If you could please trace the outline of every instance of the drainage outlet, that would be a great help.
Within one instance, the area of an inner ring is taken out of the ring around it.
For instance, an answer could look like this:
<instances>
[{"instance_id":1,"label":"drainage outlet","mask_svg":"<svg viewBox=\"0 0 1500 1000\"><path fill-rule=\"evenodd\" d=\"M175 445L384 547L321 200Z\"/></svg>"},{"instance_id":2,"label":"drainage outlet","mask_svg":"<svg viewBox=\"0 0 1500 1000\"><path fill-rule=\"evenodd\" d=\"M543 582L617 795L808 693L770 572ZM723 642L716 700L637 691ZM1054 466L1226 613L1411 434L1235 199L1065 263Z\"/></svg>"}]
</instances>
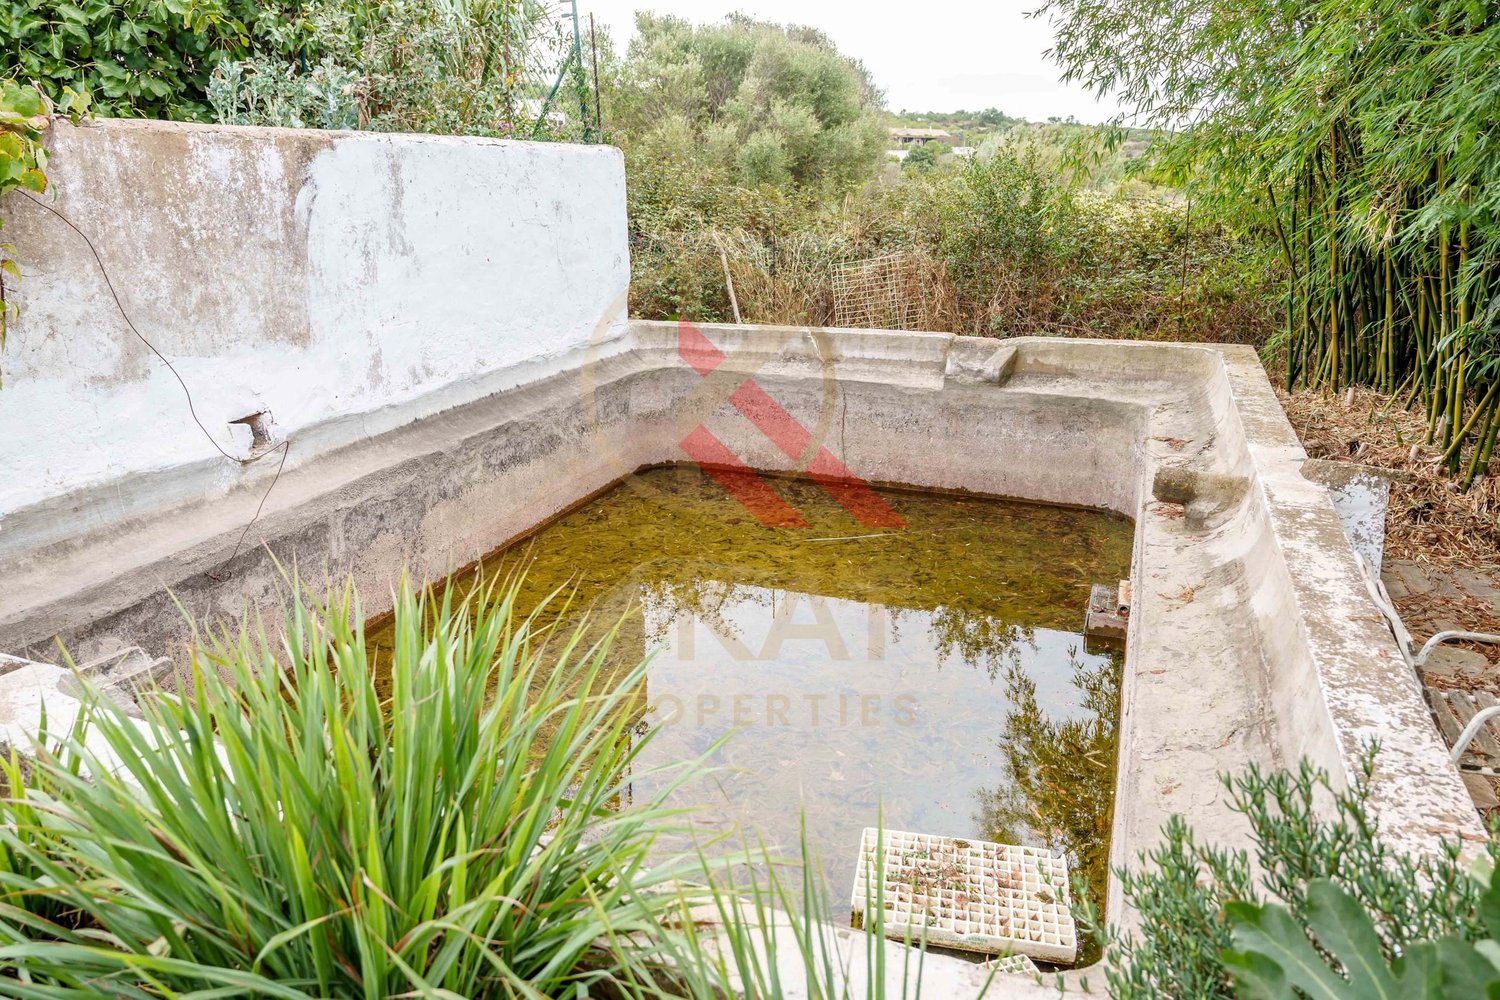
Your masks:
<instances>
[{"instance_id":1,"label":"drainage outlet","mask_svg":"<svg viewBox=\"0 0 1500 1000\"><path fill-rule=\"evenodd\" d=\"M864 829L851 903L856 922L868 927L867 909L883 908L885 936L984 954L1024 956L1056 964L1072 964L1077 958L1077 934L1070 907L1067 860L1040 849L873 828ZM877 887L877 868L884 877Z\"/></svg>"}]
</instances>

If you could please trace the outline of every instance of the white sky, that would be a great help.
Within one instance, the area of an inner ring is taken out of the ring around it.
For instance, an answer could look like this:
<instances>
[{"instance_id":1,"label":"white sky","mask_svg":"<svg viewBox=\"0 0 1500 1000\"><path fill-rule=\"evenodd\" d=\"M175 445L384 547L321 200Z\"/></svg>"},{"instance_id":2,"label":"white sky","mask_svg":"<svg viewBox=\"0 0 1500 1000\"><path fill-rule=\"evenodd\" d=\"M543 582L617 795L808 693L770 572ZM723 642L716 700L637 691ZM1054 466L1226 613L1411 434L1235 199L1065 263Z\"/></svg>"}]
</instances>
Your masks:
<instances>
[{"instance_id":1,"label":"white sky","mask_svg":"<svg viewBox=\"0 0 1500 1000\"><path fill-rule=\"evenodd\" d=\"M989 107L1033 120L1072 115L1085 122L1101 122L1118 110L1112 102L1101 104L1080 87L1059 83L1059 69L1043 55L1053 39L1047 21L1026 16L1038 0L936 0L918 5L868 0L578 0L585 31L589 11L600 24L607 24L621 52L633 31L634 13L638 8L674 14L699 23L716 21L736 9L763 20L809 24L830 36L843 53L862 60L886 95L890 110L932 111L979 110Z\"/></svg>"}]
</instances>

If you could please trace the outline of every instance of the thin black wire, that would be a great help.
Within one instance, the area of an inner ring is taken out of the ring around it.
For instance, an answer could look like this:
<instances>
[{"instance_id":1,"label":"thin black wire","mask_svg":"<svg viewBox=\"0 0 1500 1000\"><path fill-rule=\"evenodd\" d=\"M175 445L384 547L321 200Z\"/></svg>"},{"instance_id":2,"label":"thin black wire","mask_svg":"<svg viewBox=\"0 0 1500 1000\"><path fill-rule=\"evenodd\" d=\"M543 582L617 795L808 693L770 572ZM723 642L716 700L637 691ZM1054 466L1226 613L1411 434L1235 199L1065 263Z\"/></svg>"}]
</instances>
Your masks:
<instances>
[{"instance_id":1,"label":"thin black wire","mask_svg":"<svg viewBox=\"0 0 1500 1000\"><path fill-rule=\"evenodd\" d=\"M272 481L263 495L252 518L245 526L231 556L224 565L226 566L236 558L250 529L258 520L267 499L279 480L290 450L290 437L279 446L282 451L282 456ZM228 573L218 574L210 572L209 576L217 582L226 578ZM257 461L271 452L269 450L251 461Z\"/></svg>"},{"instance_id":2,"label":"thin black wire","mask_svg":"<svg viewBox=\"0 0 1500 1000\"><path fill-rule=\"evenodd\" d=\"M191 417L211 446L224 457L241 465L251 464L269 455L271 450L249 459L241 460L223 449L198 417L189 387L171 361L147 338L137 328L124 306L99 253L93 242L80 228L64 215L24 190L25 199L59 219L81 238L90 251L111 295L117 310L131 331L169 370L183 390ZM289 437L280 446L282 457L272 481L258 504L254 517L246 524L229 562L237 556L251 527L256 523L270 494L278 483L290 449Z\"/></svg>"}]
</instances>

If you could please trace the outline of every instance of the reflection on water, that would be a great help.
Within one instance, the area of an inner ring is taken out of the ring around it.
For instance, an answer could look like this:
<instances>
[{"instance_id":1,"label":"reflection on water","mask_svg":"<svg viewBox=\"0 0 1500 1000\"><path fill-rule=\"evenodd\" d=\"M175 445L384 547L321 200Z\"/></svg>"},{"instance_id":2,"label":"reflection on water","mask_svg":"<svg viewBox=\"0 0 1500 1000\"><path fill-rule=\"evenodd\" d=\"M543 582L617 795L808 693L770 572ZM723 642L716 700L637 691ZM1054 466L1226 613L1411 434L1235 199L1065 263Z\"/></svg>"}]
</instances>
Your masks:
<instances>
[{"instance_id":1,"label":"reflection on water","mask_svg":"<svg viewBox=\"0 0 1500 1000\"><path fill-rule=\"evenodd\" d=\"M644 721L661 726L643 752L642 768L696 757L733 732L712 760L724 769L677 794L682 804L706 806L699 824L712 831L742 831L795 855L803 810L810 839L823 861L835 913L846 905L861 830L883 816L886 827L1048 846L1069 851L1101 892L1111 804L1119 663L1114 654L1085 651L1079 633L1091 583L1125 576L1132 544L1130 523L1104 514L971 497L879 490L880 495L907 523L904 529L867 530L810 481L772 480L774 487L808 522L804 528L765 528L699 470L681 467L651 471L593 500L485 563L487 571L526 568L521 607L562 586L577 588L570 615L592 607L597 628L624 618L615 655L631 663L654 653L646 683Z\"/></svg>"},{"instance_id":2,"label":"reflection on water","mask_svg":"<svg viewBox=\"0 0 1500 1000\"><path fill-rule=\"evenodd\" d=\"M1120 665L1114 658L1085 659L1070 648L1068 660L1081 711L1067 716L1047 712L1038 693L1038 684L1026 670L1008 667L1004 679L1009 707L999 745L1003 774L993 786L977 791L978 808L973 818L978 835L991 841L1037 845L1068 852L1072 874L1085 880L1097 911L1103 913L1108 867L1119 715ZM1094 935L1081 935L1079 965L1086 965L1098 958L1099 943Z\"/></svg>"}]
</instances>

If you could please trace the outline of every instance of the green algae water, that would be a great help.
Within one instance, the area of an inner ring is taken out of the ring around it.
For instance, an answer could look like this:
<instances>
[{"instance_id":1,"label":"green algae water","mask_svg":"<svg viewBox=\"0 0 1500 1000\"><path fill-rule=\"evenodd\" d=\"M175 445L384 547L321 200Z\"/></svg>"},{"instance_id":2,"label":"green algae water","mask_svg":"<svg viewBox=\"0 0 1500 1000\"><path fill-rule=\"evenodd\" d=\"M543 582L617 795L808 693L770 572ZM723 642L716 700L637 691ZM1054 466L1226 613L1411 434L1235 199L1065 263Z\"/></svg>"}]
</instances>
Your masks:
<instances>
[{"instance_id":1,"label":"green algae water","mask_svg":"<svg viewBox=\"0 0 1500 1000\"><path fill-rule=\"evenodd\" d=\"M905 526L870 529L813 481L765 479L806 526L768 528L719 483L695 467L669 467L634 476L483 562L486 575L525 571L519 605L527 609L561 587L575 594L563 618L589 612L592 624L622 622L612 653L625 668L651 655L640 729L660 727L643 752L642 768L694 759L728 736L710 759L723 770L676 793L679 803L703 808L695 823L707 834L758 839L785 856L798 854L802 814L811 844L823 863L832 910L846 913L861 830L873 826L1062 849L1103 898L1113 795L1120 657L1112 651L1086 649L1081 631L1091 583L1127 577L1133 534L1129 521L1102 513L978 497L881 489L874 491Z\"/></svg>"}]
</instances>

